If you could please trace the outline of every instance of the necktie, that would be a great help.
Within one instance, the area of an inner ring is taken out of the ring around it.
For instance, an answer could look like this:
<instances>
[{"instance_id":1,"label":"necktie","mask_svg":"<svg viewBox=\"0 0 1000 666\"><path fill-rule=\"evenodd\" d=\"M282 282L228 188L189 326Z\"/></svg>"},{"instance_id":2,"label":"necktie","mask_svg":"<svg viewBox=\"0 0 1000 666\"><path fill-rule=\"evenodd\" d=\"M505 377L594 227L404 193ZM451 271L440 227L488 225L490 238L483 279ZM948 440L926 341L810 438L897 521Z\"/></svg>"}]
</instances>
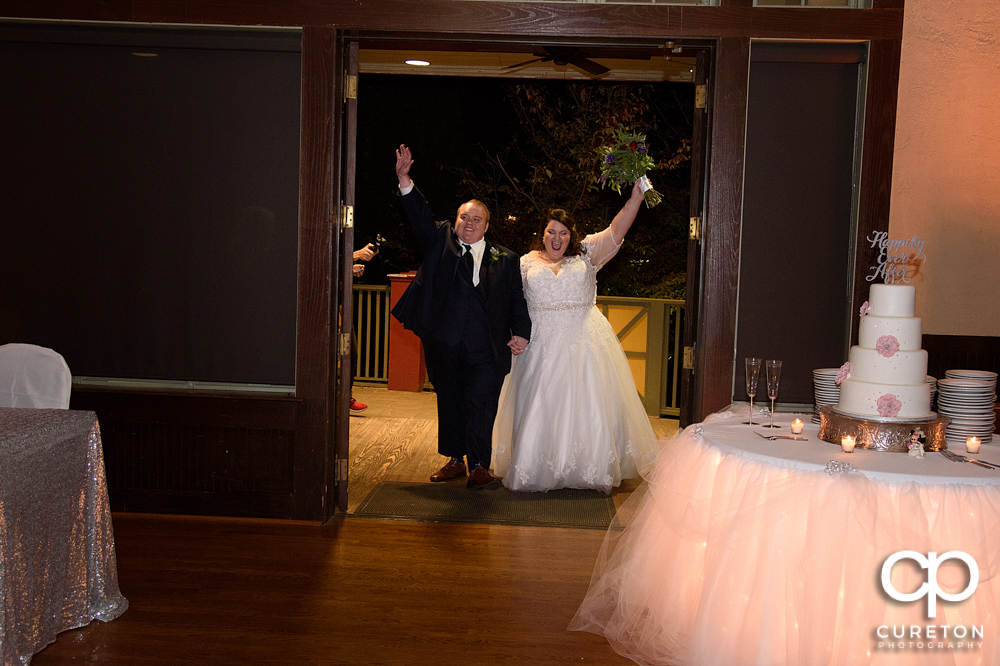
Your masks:
<instances>
[{"instance_id":1,"label":"necktie","mask_svg":"<svg viewBox=\"0 0 1000 666\"><path fill-rule=\"evenodd\" d=\"M474 259L471 246L467 244L463 243L464 252L462 258L465 263L468 267L470 271L470 276L474 276L475 271L474 268Z\"/></svg>"}]
</instances>

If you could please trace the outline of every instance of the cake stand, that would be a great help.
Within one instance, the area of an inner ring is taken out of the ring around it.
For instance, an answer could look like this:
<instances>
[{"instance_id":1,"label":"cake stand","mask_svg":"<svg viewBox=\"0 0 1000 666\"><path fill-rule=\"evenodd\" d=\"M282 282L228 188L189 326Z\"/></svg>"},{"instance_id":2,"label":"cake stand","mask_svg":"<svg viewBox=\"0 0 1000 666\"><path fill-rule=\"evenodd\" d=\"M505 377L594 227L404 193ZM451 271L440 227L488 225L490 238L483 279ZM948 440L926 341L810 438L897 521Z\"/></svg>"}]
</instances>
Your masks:
<instances>
[{"instance_id":1,"label":"cake stand","mask_svg":"<svg viewBox=\"0 0 1000 666\"><path fill-rule=\"evenodd\" d=\"M848 435L855 437L857 448L894 452L908 452L908 445L912 431L919 427L926 436L923 447L925 451L939 451L947 448L945 437L946 425L950 422L950 418L933 413L928 417L916 419L906 419L848 415L838 411L833 406L824 406L819 409L820 421L819 439L840 445L842 438Z\"/></svg>"}]
</instances>

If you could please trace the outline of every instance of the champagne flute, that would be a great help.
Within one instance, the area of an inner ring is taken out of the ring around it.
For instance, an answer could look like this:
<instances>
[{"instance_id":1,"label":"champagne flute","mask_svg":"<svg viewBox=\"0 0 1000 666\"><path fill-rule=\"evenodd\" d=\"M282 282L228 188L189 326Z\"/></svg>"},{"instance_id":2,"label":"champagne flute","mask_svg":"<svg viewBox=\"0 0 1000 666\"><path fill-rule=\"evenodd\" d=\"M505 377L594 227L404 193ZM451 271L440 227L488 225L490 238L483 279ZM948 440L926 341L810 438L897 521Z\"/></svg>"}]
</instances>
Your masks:
<instances>
[{"instance_id":1,"label":"champagne flute","mask_svg":"<svg viewBox=\"0 0 1000 666\"><path fill-rule=\"evenodd\" d=\"M752 423L753 405L753 399L756 395L760 369L762 360L756 357L745 357L746 391L750 398L750 418L748 422L743 423L747 425L757 425Z\"/></svg>"},{"instance_id":2,"label":"champagne flute","mask_svg":"<svg viewBox=\"0 0 1000 666\"><path fill-rule=\"evenodd\" d=\"M777 397L782 364L781 360L766 360L767 392L771 402L770 424L764 427L773 428L780 428L773 423L774 409L774 401Z\"/></svg>"}]
</instances>

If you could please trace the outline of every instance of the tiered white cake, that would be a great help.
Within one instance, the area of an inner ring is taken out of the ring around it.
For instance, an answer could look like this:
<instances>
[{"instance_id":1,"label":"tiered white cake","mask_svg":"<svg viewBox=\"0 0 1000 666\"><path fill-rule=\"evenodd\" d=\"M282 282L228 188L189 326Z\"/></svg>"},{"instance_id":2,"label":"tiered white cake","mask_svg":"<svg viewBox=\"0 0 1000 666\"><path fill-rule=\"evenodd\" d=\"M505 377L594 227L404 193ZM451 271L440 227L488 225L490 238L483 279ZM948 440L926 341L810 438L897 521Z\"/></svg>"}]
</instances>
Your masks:
<instances>
[{"instance_id":1,"label":"tiered white cake","mask_svg":"<svg viewBox=\"0 0 1000 666\"><path fill-rule=\"evenodd\" d=\"M921 349L921 320L914 317L915 291L914 286L876 284L871 287L867 313L861 317L859 329L859 345L852 347L849 358L848 375L841 383L839 402L836 411L850 415L901 420L930 417L930 386L926 383L928 353Z\"/></svg>"}]
</instances>

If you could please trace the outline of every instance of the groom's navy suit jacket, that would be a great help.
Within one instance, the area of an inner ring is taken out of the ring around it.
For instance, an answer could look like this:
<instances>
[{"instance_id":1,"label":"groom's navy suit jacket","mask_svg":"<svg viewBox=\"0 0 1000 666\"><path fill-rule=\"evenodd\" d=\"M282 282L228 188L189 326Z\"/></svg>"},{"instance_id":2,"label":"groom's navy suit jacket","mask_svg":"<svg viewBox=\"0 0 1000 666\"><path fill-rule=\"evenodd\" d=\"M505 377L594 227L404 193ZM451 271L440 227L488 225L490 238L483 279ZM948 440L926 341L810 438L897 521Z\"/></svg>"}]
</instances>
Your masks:
<instances>
[{"instance_id":1,"label":"groom's navy suit jacket","mask_svg":"<svg viewBox=\"0 0 1000 666\"><path fill-rule=\"evenodd\" d=\"M426 342L443 343L452 347L460 342L472 298L485 296L488 329L497 369L501 376L506 375L511 368L511 352L507 345L512 334L530 340L531 322L523 292L518 255L507 248L487 242L480 267L480 286L486 294L476 295L468 278L463 278L460 268L462 248L451 223L434 221L430 206L415 186L408 194L399 196L424 252L424 258L416 276L392 311L392 315Z\"/></svg>"}]
</instances>

